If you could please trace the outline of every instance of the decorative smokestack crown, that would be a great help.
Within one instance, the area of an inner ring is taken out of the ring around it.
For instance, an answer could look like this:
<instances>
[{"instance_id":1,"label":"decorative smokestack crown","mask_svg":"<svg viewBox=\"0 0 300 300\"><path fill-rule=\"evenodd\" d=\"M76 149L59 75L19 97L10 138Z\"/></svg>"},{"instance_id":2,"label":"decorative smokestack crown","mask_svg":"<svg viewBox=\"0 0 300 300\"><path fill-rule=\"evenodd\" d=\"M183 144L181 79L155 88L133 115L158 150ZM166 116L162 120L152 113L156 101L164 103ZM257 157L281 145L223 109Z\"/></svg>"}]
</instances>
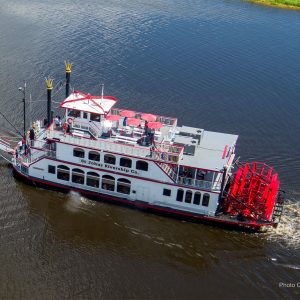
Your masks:
<instances>
[{"instance_id":1,"label":"decorative smokestack crown","mask_svg":"<svg viewBox=\"0 0 300 300\"><path fill-rule=\"evenodd\" d=\"M65 61L65 69L66 73L71 73L72 69L72 63L68 61Z\"/></svg>"},{"instance_id":2,"label":"decorative smokestack crown","mask_svg":"<svg viewBox=\"0 0 300 300\"><path fill-rule=\"evenodd\" d=\"M53 88L53 79L47 78L46 77L46 82L47 90L52 90Z\"/></svg>"}]
</instances>

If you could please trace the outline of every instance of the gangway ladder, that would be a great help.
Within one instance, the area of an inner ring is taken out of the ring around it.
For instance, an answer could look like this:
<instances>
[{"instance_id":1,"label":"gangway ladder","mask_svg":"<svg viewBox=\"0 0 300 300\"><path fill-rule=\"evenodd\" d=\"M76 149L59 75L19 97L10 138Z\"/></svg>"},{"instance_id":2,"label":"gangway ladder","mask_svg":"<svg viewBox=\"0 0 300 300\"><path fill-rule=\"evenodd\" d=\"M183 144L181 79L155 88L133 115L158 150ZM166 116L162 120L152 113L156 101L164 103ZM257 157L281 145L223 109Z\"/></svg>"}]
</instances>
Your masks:
<instances>
[{"instance_id":1,"label":"gangway ladder","mask_svg":"<svg viewBox=\"0 0 300 300\"><path fill-rule=\"evenodd\" d=\"M173 182L176 182L176 174L173 169L172 167L171 167L166 163L155 162L166 174L170 179L172 179Z\"/></svg>"},{"instance_id":2,"label":"gangway ladder","mask_svg":"<svg viewBox=\"0 0 300 300\"><path fill-rule=\"evenodd\" d=\"M90 133L91 136L96 139L97 137L97 132L95 128L93 127L96 127L91 125L91 124L84 125L77 123L71 125L72 129L84 131Z\"/></svg>"},{"instance_id":3,"label":"gangway ladder","mask_svg":"<svg viewBox=\"0 0 300 300\"><path fill-rule=\"evenodd\" d=\"M11 162L8 158L4 156L4 154L8 154L13 155L14 151L14 150L8 141L3 140L5 139L0 138L0 157L1 157L6 160L6 161L10 163Z\"/></svg>"}]
</instances>

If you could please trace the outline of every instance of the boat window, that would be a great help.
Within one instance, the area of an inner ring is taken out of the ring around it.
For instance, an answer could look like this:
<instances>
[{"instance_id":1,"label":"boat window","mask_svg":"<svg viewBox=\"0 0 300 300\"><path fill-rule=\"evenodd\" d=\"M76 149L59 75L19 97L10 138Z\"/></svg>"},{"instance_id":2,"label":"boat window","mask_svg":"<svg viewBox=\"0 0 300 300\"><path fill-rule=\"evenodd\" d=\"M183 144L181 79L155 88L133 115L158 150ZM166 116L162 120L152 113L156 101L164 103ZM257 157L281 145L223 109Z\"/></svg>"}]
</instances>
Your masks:
<instances>
[{"instance_id":1,"label":"boat window","mask_svg":"<svg viewBox=\"0 0 300 300\"><path fill-rule=\"evenodd\" d=\"M182 202L183 200L184 191L182 189L178 189L177 194L176 201Z\"/></svg>"},{"instance_id":2,"label":"boat window","mask_svg":"<svg viewBox=\"0 0 300 300\"><path fill-rule=\"evenodd\" d=\"M116 161L116 157L115 156L110 154L106 154L105 156L104 154L104 163L115 165Z\"/></svg>"},{"instance_id":3,"label":"boat window","mask_svg":"<svg viewBox=\"0 0 300 300\"><path fill-rule=\"evenodd\" d=\"M200 192L196 192L194 195L193 204L199 205L200 203L201 197L201 193Z\"/></svg>"},{"instance_id":4,"label":"boat window","mask_svg":"<svg viewBox=\"0 0 300 300\"><path fill-rule=\"evenodd\" d=\"M77 157L84 158L85 154L84 156L84 150L79 148L74 148L73 151L73 156Z\"/></svg>"},{"instance_id":5,"label":"boat window","mask_svg":"<svg viewBox=\"0 0 300 300\"><path fill-rule=\"evenodd\" d=\"M93 121L100 122L101 120L101 118L99 114L97 114L91 113L90 116L90 120Z\"/></svg>"},{"instance_id":6,"label":"boat window","mask_svg":"<svg viewBox=\"0 0 300 300\"><path fill-rule=\"evenodd\" d=\"M136 169L146 171L148 171L148 164L147 162L138 160L136 163Z\"/></svg>"},{"instance_id":7,"label":"boat window","mask_svg":"<svg viewBox=\"0 0 300 300\"><path fill-rule=\"evenodd\" d=\"M117 185L117 192L125 194L130 194L131 183L130 181L126 179L120 178L119 180L118 178Z\"/></svg>"},{"instance_id":8,"label":"boat window","mask_svg":"<svg viewBox=\"0 0 300 300\"><path fill-rule=\"evenodd\" d=\"M55 174L56 172L56 167L51 165L48 165L48 173Z\"/></svg>"},{"instance_id":9,"label":"boat window","mask_svg":"<svg viewBox=\"0 0 300 300\"><path fill-rule=\"evenodd\" d=\"M166 196L171 196L171 190L169 189L163 189L163 195Z\"/></svg>"},{"instance_id":10,"label":"boat window","mask_svg":"<svg viewBox=\"0 0 300 300\"><path fill-rule=\"evenodd\" d=\"M79 118L80 116L80 111L76 110L68 110L68 116L70 117Z\"/></svg>"},{"instance_id":11,"label":"boat window","mask_svg":"<svg viewBox=\"0 0 300 300\"><path fill-rule=\"evenodd\" d=\"M87 185L92 187L99 188L100 178L100 177L97 173L93 172L87 172L87 179L86 183Z\"/></svg>"},{"instance_id":12,"label":"boat window","mask_svg":"<svg viewBox=\"0 0 300 300\"><path fill-rule=\"evenodd\" d=\"M79 184L84 184L84 171L83 171L80 169L76 168L72 170L72 182Z\"/></svg>"},{"instance_id":13,"label":"boat window","mask_svg":"<svg viewBox=\"0 0 300 300\"><path fill-rule=\"evenodd\" d=\"M191 203L192 197L192 191L188 190L187 192L186 190L185 199L186 204L187 203Z\"/></svg>"},{"instance_id":14,"label":"boat window","mask_svg":"<svg viewBox=\"0 0 300 300\"><path fill-rule=\"evenodd\" d=\"M99 153L95 151L90 151L88 155L88 159L91 160L96 161L100 161L100 153Z\"/></svg>"},{"instance_id":15,"label":"boat window","mask_svg":"<svg viewBox=\"0 0 300 300\"><path fill-rule=\"evenodd\" d=\"M202 206L209 206L209 202L210 196L208 193L205 193L203 196L202 202Z\"/></svg>"},{"instance_id":16,"label":"boat window","mask_svg":"<svg viewBox=\"0 0 300 300\"><path fill-rule=\"evenodd\" d=\"M88 113L87 112L83 112L83 117L84 119L88 119Z\"/></svg>"},{"instance_id":17,"label":"boat window","mask_svg":"<svg viewBox=\"0 0 300 300\"><path fill-rule=\"evenodd\" d=\"M114 191L115 185L115 178L109 175L103 175L102 178L102 189L113 191Z\"/></svg>"},{"instance_id":18,"label":"boat window","mask_svg":"<svg viewBox=\"0 0 300 300\"><path fill-rule=\"evenodd\" d=\"M70 170L67 166L61 165L60 164L57 168L57 178L61 180L69 181L70 179Z\"/></svg>"},{"instance_id":19,"label":"boat window","mask_svg":"<svg viewBox=\"0 0 300 300\"><path fill-rule=\"evenodd\" d=\"M127 167L127 168L131 168L132 166L132 160L127 158L121 158L120 161L120 166Z\"/></svg>"},{"instance_id":20,"label":"boat window","mask_svg":"<svg viewBox=\"0 0 300 300\"><path fill-rule=\"evenodd\" d=\"M205 179L206 171L202 170L197 170L196 179L199 180L204 180Z\"/></svg>"}]
</instances>

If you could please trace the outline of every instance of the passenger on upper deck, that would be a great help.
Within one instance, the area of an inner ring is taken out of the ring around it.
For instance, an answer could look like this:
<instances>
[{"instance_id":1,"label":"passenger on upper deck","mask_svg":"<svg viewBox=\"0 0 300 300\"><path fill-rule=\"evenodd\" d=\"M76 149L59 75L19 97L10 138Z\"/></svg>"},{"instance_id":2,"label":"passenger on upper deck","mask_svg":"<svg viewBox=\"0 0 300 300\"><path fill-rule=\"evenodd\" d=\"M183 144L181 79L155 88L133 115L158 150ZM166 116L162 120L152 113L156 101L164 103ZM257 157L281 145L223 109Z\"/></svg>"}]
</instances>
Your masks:
<instances>
[{"instance_id":1,"label":"passenger on upper deck","mask_svg":"<svg viewBox=\"0 0 300 300\"><path fill-rule=\"evenodd\" d=\"M70 133L70 127L69 123L65 122L63 128L65 136L67 133Z\"/></svg>"},{"instance_id":2,"label":"passenger on upper deck","mask_svg":"<svg viewBox=\"0 0 300 300\"><path fill-rule=\"evenodd\" d=\"M61 126L61 121L59 116L57 115L54 120L54 123L56 128Z\"/></svg>"}]
</instances>

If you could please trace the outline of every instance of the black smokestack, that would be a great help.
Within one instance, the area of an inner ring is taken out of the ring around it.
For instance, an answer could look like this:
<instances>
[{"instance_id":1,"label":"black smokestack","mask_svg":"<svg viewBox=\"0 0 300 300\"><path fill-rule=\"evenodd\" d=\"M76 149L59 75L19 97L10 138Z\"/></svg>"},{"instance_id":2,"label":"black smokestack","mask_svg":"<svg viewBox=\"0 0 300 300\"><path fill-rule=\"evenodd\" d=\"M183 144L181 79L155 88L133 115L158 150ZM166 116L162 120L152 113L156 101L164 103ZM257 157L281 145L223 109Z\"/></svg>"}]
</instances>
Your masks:
<instances>
[{"instance_id":1,"label":"black smokestack","mask_svg":"<svg viewBox=\"0 0 300 300\"><path fill-rule=\"evenodd\" d=\"M53 86L53 80L49 78L50 79L46 79L47 93L47 125L49 126L51 124L52 120L51 103L51 99Z\"/></svg>"},{"instance_id":2,"label":"black smokestack","mask_svg":"<svg viewBox=\"0 0 300 300\"><path fill-rule=\"evenodd\" d=\"M70 79L72 67L72 63L67 61L65 61L65 65L66 77L66 99L70 94Z\"/></svg>"}]
</instances>

